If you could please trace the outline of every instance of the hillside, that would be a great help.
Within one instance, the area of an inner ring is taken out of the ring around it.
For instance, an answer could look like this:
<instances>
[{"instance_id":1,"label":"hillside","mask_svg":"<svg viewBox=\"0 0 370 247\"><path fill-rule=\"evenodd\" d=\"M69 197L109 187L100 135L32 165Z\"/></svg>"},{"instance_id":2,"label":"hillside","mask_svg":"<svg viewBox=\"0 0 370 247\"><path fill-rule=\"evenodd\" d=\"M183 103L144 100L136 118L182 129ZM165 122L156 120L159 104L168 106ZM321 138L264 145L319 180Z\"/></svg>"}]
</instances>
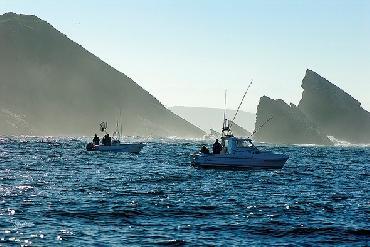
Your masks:
<instances>
[{"instance_id":1,"label":"hillside","mask_svg":"<svg viewBox=\"0 0 370 247\"><path fill-rule=\"evenodd\" d=\"M0 15L0 135L32 134L37 135L90 135L96 132L98 124L102 121L108 121L112 127L122 110L123 115L124 135L197 137L202 136L204 132L165 108L160 102L123 73L116 70L55 29L51 25L35 16L19 15L12 13Z\"/></svg>"}]
</instances>

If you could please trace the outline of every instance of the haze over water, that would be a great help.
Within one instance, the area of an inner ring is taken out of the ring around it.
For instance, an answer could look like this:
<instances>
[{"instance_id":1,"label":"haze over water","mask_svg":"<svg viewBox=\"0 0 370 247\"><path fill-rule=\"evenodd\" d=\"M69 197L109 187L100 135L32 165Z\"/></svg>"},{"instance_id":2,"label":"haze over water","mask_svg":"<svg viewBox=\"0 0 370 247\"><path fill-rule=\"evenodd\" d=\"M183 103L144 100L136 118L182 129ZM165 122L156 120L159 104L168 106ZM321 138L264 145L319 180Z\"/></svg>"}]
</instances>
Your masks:
<instances>
[{"instance_id":1,"label":"haze over water","mask_svg":"<svg viewBox=\"0 0 370 247\"><path fill-rule=\"evenodd\" d=\"M309 244L314 246L326 244L338 246L366 246L369 240L369 178L370 148L365 146L264 146L260 148L288 154L290 158L282 170L231 171L223 170L204 170L191 168L189 155L198 150L203 141L159 139L147 139L147 145L139 156L120 153L93 153L85 151L86 139L19 137L0 138L0 245L27 245L40 246L60 243L64 246L184 244L189 245L260 245Z\"/></svg>"}]
</instances>

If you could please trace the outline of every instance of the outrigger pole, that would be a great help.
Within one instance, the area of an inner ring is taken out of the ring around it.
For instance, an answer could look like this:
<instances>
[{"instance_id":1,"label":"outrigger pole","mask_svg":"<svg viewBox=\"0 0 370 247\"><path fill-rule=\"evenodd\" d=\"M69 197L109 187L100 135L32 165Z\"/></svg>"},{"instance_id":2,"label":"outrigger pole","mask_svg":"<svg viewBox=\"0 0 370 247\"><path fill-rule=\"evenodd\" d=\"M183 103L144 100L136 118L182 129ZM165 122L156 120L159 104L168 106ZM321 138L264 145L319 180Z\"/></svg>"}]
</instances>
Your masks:
<instances>
[{"instance_id":1,"label":"outrigger pole","mask_svg":"<svg viewBox=\"0 0 370 247\"><path fill-rule=\"evenodd\" d=\"M226 118L226 89L225 91L225 101L224 118L222 131L223 135L225 131L229 131L227 132L230 133L230 127L231 127L229 122ZM242 104L249 89L253 82L253 79L249 84L246 90L238 107L236 112L235 112L234 116L232 120L232 122L234 121L239 111Z\"/></svg>"},{"instance_id":2,"label":"outrigger pole","mask_svg":"<svg viewBox=\"0 0 370 247\"><path fill-rule=\"evenodd\" d=\"M226 105L227 101L226 102L227 98L227 91L225 88L224 101L224 116L223 123L222 132L227 129L227 124L226 121L227 123L226 114L227 103Z\"/></svg>"},{"instance_id":3,"label":"outrigger pole","mask_svg":"<svg viewBox=\"0 0 370 247\"><path fill-rule=\"evenodd\" d=\"M227 108L226 103L227 95L227 91L225 88L224 99L224 121L226 118L226 106Z\"/></svg>"},{"instance_id":4,"label":"outrigger pole","mask_svg":"<svg viewBox=\"0 0 370 247\"><path fill-rule=\"evenodd\" d=\"M123 136L123 128L122 121L123 123L122 116L122 108L120 108L120 122L121 120L120 127L120 140L122 140Z\"/></svg>"},{"instance_id":5,"label":"outrigger pole","mask_svg":"<svg viewBox=\"0 0 370 247\"><path fill-rule=\"evenodd\" d=\"M245 92L239 105L236 112L235 112L234 116L232 120L232 122L234 121L239 111L242 104L249 89L253 82L253 79L249 84Z\"/></svg>"}]
</instances>

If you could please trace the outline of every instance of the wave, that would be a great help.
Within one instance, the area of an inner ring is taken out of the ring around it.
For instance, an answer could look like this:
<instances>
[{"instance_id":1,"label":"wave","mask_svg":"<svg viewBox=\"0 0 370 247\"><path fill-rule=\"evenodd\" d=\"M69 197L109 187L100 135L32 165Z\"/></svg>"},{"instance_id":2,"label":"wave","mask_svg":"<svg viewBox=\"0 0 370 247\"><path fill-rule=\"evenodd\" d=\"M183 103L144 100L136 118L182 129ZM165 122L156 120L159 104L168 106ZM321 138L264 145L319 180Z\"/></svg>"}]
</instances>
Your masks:
<instances>
[{"instance_id":1,"label":"wave","mask_svg":"<svg viewBox=\"0 0 370 247\"><path fill-rule=\"evenodd\" d=\"M370 143L366 144L357 144L351 143L347 141L338 139L333 136L328 136L328 137L334 144L334 146L347 147L370 147Z\"/></svg>"}]
</instances>

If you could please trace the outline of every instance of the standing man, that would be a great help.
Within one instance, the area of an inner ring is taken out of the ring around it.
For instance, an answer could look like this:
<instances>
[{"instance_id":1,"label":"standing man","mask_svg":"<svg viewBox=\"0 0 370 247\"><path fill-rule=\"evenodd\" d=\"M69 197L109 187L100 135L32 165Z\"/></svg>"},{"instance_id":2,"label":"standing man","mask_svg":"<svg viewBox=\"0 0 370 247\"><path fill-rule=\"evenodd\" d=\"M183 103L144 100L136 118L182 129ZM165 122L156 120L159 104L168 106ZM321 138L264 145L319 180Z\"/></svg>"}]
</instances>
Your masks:
<instances>
[{"instance_id":1,"label":"standing man","mask_svg":"<svg viewBox=\"0 0 370 247\"><path fill-rule=\"evenodd\" d=\"M96 133L93 139L93 140L94 145L99 145L100 140L98 136L97 135Z\"/></svg>"},{"instance_id":2,"label":"standing man","mask_svg":"<svg viewBox=\"0 0 370 247\"><path fill-rule=\"evenodd\" d=\"M219 142L217 138L216 141L213 145L213 154L220 154L221 150L222 150L222 146Z\"/></svg>"}]
</instances>

